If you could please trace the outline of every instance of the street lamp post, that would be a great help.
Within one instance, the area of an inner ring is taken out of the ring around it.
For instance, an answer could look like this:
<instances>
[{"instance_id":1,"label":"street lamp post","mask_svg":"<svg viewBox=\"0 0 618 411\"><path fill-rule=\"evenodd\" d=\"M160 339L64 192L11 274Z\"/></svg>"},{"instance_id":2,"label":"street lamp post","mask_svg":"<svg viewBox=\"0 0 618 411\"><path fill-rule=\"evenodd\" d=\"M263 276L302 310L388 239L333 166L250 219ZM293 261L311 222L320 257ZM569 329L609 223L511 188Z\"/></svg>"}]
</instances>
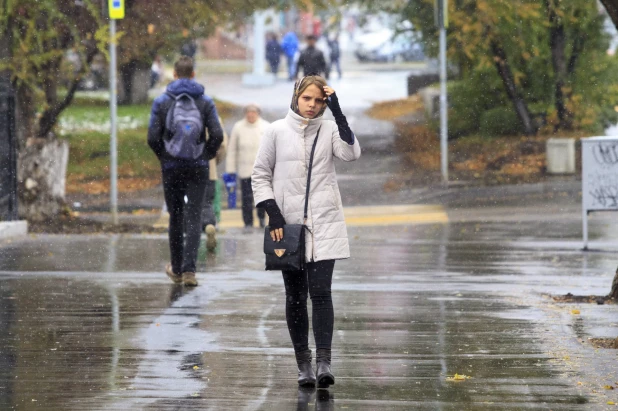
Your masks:
<instances>
[{"instance_id":1,"label":"street lamp post","mask_svg":"<svg viewBox=\"0 0 618 411\"><path fill-rule=\"evenodd\" d=\"M436 14L436 22L439 28L439 45L440 67L440 130L441 152L441 171L443 184L448 184L449 179L448 172L448 135L447 78L446 53L446 29L448 26L448 0L435 0Z\"/></svg>"},{"instance_id":2,"label":"street lamp post","mask_svg":"<svg viewBox=\"0 0 618 411\"><path fill-rule=\"evenodd\" d=\"M117 71L116 34L116 20L124 18L125 12L124 0L109 0L108 4L110 20L110 42L109 46L110 58L110 68L109 72L110 90L110 96L109 100L110 108L110 204L112 224L118 224L119 220L118 215L117 174L118 163L117 152L117 83L116 79Z\"/></svg>"},{"instance_id":3,"label":"street lamp post","mask_svg":"<svg viewBox=\"0 0 618 411\"><path fill-rule=\"evenodd\" d=\"M110 160L110 203L112 224L118 224L117 185L117 101L116 78L116 46L115 42L116 34L116 20L111 18L110 25L110 73L109 77L110 83Z\"/></svg>"}]
</instances>

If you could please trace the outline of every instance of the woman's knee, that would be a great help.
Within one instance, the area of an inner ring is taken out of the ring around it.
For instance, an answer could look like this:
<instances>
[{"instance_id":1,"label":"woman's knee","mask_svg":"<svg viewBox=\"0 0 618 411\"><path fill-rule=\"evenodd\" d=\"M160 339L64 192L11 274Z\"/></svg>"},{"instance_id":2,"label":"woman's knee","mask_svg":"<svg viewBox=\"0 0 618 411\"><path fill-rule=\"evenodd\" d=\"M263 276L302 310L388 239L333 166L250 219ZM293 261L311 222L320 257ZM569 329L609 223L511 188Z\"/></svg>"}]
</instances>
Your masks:
<instances>
[{"instance_id":1,"label":"woman's knee","mask_svg":"<svg viewBox=\"0 0 618 411\"><path fill-rule=\"evenodd\" d=\"M320 305L330 303L332 303L332 295L330 287L315 287L310 290L310 297L313 305Z\"/></svg>"},{"instance_id":2,"label":"woman's knee","mask_svg":"<svg viewBox=\"0 0 618 411\"><path fill-rule=\"evenodd\" d=\"M288 304L301 306L302 305L306 306L308 296L306 291L295 291L293 292L286 292L286 300Z\"/></svg>"}]
</instances>

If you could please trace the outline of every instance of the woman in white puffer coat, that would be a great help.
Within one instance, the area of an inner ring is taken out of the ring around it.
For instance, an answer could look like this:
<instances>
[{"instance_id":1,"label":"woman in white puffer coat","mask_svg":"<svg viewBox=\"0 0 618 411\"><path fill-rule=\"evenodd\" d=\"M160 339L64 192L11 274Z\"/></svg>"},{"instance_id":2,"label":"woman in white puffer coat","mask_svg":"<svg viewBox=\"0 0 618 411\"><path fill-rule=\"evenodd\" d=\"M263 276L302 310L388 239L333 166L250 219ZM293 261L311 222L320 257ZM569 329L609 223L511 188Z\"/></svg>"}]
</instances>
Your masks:
<instances>
[{"instance_id":1,"label":"woman in white puffer coat","mask_svg":"<svg viewBox=\"0 0 618 411\"><path fill-rule=\"evenodd\" d=\"M307 268L303 271L283 271L286 294L286 318L295 353L299 371L298 385L318 385L324 387L334 384L334 377L331 371L331 346L334 323L334 314L331 295L332 276L336 260L349 258L350 254L344 215L335 170L335 157L345 161L357 160L361 153L359 143L350 129L340 107L334 90L327 85L325 79L319 76L307 76L296 82L290 109L286 117L271 124L264 132L252 174L252 184L256 206L265 209L269 216L269 225L274 241L280 240L285 234L282 227L286 224L303 224L303 218L308 167L312 146L319 130L311 177L307 225L309 229L306 236L306 256ZM313 332L316 345L317 379L311 365L311 351L308 345L309 325L307 307L307 293L312 299L313 312L312 316ZM328 104L336 121L324 120L322 116Z\"/></svg>"}]
</instances>

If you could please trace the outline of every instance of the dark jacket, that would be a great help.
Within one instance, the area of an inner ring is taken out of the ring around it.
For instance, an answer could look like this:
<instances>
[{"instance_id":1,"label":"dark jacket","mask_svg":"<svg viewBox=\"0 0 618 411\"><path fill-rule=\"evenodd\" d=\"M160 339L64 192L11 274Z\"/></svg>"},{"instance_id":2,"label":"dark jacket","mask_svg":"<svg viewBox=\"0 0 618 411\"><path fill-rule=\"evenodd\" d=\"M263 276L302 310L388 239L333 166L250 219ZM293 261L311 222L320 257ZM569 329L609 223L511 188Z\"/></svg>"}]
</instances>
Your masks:
<instances>
[{"instance_id":1,"label":"dark jacket","mask_svg":"<svg viewBox=\"0 0 618 411\"><path fill-rule=\"evenodd\" d=\"M216 156L217 151L223 140L223 130L219 121L219 117L213 100L204 94L204 87L191 79L178 79L168 85L166 92L176 96L185 93L194 98L201 112L203 122L205 126L204 137L206 141L206 129L209 136L202 156L195 160L186 160L174 158L165 151L164 140L168 132L165 127L167 113L174 100L169 95L165 93L155 99L152 108L148 132L148 143L161 162L163 168L184 167L208 167L208 161Z\"/></svg>"},{"instance_id":2,"label":"dark jacket","mask_svg":"<svg viewBox=\"0 0 618 411\"><path fill-rule=\"evenodd\" d=\"M272 39L267 42L266 47L266 59L271 62L274 62L279 63L280 61L280 55L281 55L283 51L280 45L277 41L277 40Z\"/></svg>"},{"instance_id":3,"label":"dark jacket","mask_svg":"<svg viewBox=\"0 0 618 411\"><path fill-rule=\"evenodd\" d=\"M329 40L328 43L330 54L331 61L336 60L340 58L340 48L338 40Z\"/></svg>"},{"instance_id":4,"label":"dark jacket","mask_svg":"<svg viewBox=\"0 0 618 411\"><path fill-rule=\"evenodd\" d=\"M312 74L325 75L327 68L325 59L323 53L319 50L314 47L307 47L301 54L297 65L296 72L297 77L302 65L304 75Z\"/></svg>"}]
</instances>

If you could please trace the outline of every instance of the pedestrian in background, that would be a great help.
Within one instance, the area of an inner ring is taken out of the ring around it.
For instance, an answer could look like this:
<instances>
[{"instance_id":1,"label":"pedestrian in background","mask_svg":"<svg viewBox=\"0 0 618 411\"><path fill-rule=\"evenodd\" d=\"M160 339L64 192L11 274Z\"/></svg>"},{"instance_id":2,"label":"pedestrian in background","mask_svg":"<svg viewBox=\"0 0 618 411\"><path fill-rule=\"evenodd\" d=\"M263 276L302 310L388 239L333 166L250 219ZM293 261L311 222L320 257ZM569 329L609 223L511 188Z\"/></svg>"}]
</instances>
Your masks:
<instances>
[{"instance_id":1,"label":"pedestrian in background","mask_svg":"<svg viewBox=\"0 0 618 411\"><path fill-rule=\"evenodd\" d=\"M295 78L297 78L302 66L304 76L312 75L327 76L327 67L325 58L323 52L316 47L317 38L313 35L309 35L307 38L307 47L300 55L295 74Z\"/></svg>"},{"instance_id":2,"label":"pedestrian in background","mask_svg":"<svg viewBox=\"0 0 618 411\"><path fill-rule=\"evenodd\" d=\"M236 123L233 128L230 137L228 153L226 161L226 172L230 174L236 174L240 181L242 196L242 213L246 233L251 232L254 222L253 212L254 206L254 201L251 177L254 164L260 144L261 139L265 129L270 123L260 117L261 112L259 107L253 103L244 107L245 118ZM262 208L257 210L260 227L264 227L265 223L265 212Z\"/></svg>"},{"instance_id":3,"label":"pedestrian in background","mask_svg":"<svg viewBox=\"0 0 618 411\"><path fill-rule=\"evenodd\" d=\"M202 209L205 190L209 174L209 160L214 159L223 139L223 132L213 100L204 94L204 87L194 80L195 75L193 60L189 57L183 56L174 65L174 81L168 85L165 93L155 99L152 108L148 132L148 143L161 162L163 187L166 205L170 215L169 228L169 240L171 263L166 266L166 273L173 282L187 286L196 286L196 262L202 229ZM206 130L209 136L206 141Z\"/></svg>"},{"instance_id":4,"label":"pedestrian in background","mask_svg":"<svg viewBox=\"0 0 618 411\"><path fill-rule=\"evenodd\" d=\"M151 88L153 88L160 80L162 76L163 72L163 68L160 56L156 55L151 66L150 87Z\"/></svg>"},{"instance_id":5,"label":"pedestrian in background","mask_svg":"<svg viewBox=\"0 0 618 411\"><path fill-rule=\"evenodd\" d=\"M338 78L341 79L342 73L340 62L340 58L341 54L340 52L339 37L336 33L332 39L328 40L329 52L330 59L328 71L330 73L335 65L338 73Z\"/></svg>"},{"instance_id":6,"label":"pedestrian in background","mask_svg":"<svg viewBox=\"0 0 618 411\"><path fill-rule=\"evenodd\" d=\"M294 79L296 73L295 66L295 62L296 54L299 48L299 41L297 36L294 31L290 31L285 34L282 40L281 46L283 51L286 56L288 69L288 77L290 81Z\"/></svg>"},{"instance_id":7,"label":"pedestrian in background","mask_svg":"<svg viewBox=\"0 0 618 411\"><path fill-rule=\"evenodd\" d=\"M223 141L217 152L216 157L209 162L209 178L206 185L202 213L202 228L206 234L206 249L210 251L214 251L217 245L216 234L216 230L217 220L215 210L215 202L217 183L219 179L217 167L225 158L228 142L228 137L221 118L219 118L223 131ZM207 134L207 139L210 137Z\"/></svg>"},{"instance_id":8,"label":"pedestrian in background","mask_svg":"<svg viewBox=\"0 0 618 411\"><path fill-rule=\"evenodd\" d=\"M278 41L276 34L270 33L268 36L268 40L266 44L266 58L269 63L270 68L272 73L276 76L279 69L280 59L283 52L282 48Z\"/></svg>"},{"instance_id":9,"label":"pedestrian in background","mask_svg":"<svg viewBox=\"0 0 618 411\"><path fill-rule=\"evenodd\" d=\"M282 271L286 295L286 321L295 352L298 369L298 385L316 385L316 375L312 368L312 355L308 342L309 326L307 306L307 292L312 300L312 326L316 346L317 374L317 384L323 387L334 384L335 380L331 370L331 350L334 322L334 312L331 294L332 277L336 260L349 258L350 254L345 220L335 170L334 158L338 158L344 161L354 161L360 157L361 149L342 112L335 91L328 86L324 78L317 76L308 76L296 82L290 109L286 117L273 123L265 131L252 174L252 181L257 207L264 208L269 215L269 228L273 241L279 241L286 236L284 224L305 224L308 228L306 232L306 268L301 271ZM310 184L308 218L304 221L304 208L306 197L308 168L314 141L316 145ZM336 121L324 120L323 114L328 104Z\"/></svg>"}]
</instances>

